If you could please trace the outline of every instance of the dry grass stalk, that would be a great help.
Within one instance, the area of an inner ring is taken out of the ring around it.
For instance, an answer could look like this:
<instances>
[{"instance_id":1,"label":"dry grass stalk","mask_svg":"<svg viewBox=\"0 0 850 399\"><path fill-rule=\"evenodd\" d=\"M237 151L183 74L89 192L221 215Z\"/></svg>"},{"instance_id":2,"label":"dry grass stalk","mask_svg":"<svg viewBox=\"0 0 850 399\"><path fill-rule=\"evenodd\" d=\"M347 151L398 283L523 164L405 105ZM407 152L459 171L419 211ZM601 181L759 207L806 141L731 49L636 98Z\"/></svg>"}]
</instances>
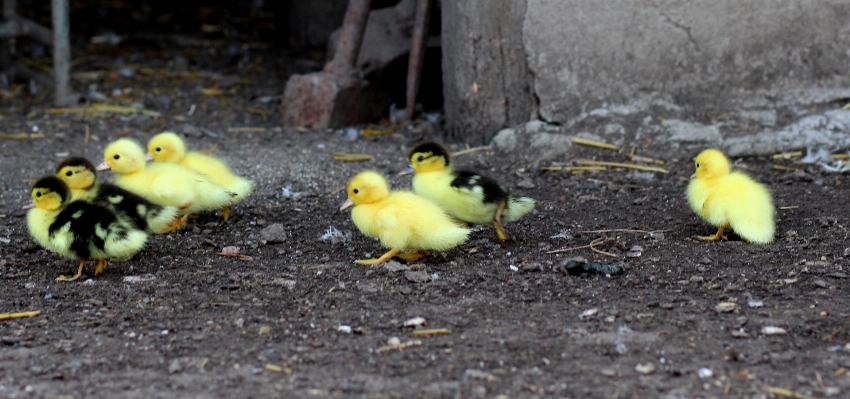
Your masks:
<instances>
[{"instance_id":1,"label":"dry grass stalk","mask_svg":"<svg viewBox=\"0 0 850 399\"><path fill-rule=\"evenodd\" d=\"M771 157L774 159L788 159L792 157L802 156L802 152L800 151L796 151L794 152L785 152L777 154L775 154Z\"/></svg>"},{"instance_id":2,"label":"dry grass stalk","mask_svg":"<svg viewBox=\"0 0 850 399\"><path fill-rule=\"evenodd\" d=\"M244 132L265 132L267 128L261 127L234 127L226 129L229 132L233 132L237 133Z\"/></svg>"},{"instance_id":3,"label":"dry grass stalk","mask_svg":"<svg viewBox=\"0 0 850 399\"><path fill-rule=\"evenodd\" d=\"M566 252L581 249L586 249L588 248L597 253L608 256L620 258L618 255L596 249L595 246L599 245L599 244L603 243L606 238L602 237L594 240L589 244L587 245L576 247L567 248L549 251L545 252L548 254Z\"/></svg>"},{"instance_id":4,"label":"dry grass stalk","mask_svg":"<svg viewBox=\"0 0 850 399\"><path fill-rule=\"evenodd\" d=\"M437 335L445 335L450 334L450 330L443 328L439 328L435 329L429 329L417 330L413 331L413 335L416 337L428 336Z\"/></svg>"},{"instance_id":5,"label":"dry grass stalk","mask_svg":"<svg viewBox=\"0 0 850 399\"><path fill-rule=\"evenodd\" d=\"M478 147L470 148L456 152L451 154L452 157L456 157L462 155L475 152L480 151L490 150L491 146L480 146Z\"/></svg>"},{"instance_id":6,"label":"dry grass stalk","mask_svg":"<svg viewBox=\"0 0 850 399\"><path fill-rule=\"evenodd\" d=\"M394 129L384 129L366 128L361 130L360 134L368 138L372 138L383 135L389 135L394 133Z\"/></svg>"},{"instance_id":7,"label":"dry grass stalk","mask_svg":"<svg viewBox=\"0 0 850 399\"><path fill-rule=\"evenodd\" d=\"M43 138L45 137L43 133L0 133L0 139L30 139Z\"/></svg>"},{"instance_id":8,"label":"dry grass stalk","mask_svg":"<svg viewBox=\"0 0 850 399\"><path fill-rule=\"evenodd\" d=\"M785 388L773 387L766 386L762 388L769 393L774 395L793 398L798 399L816 399L814 398Z\"/></svg>"},{"instance_id":9,"label":"dry grass stalk","mask_svg":"<svg viewBox=\"0 0 850 399\"><path fill-rule=\"evenodd\" d=\"M634 169L653 172L665 173L669 173L669 171L662 168L633 164L613 162L596 161L586 160L579 160L579 165L602 166L606 166L626 168Z\"/></svg>"},{"instance_id":10,"label":"dry grass stalk","mask_svg":"<svg viewBox=\"0 0 850 399\"><path fill-rule=\"evenodd\" d=\"M596 141L577 137L573 137L572 142L577 144L589 146L593 147L618 151L620 150L620 146L610 144Z\"/></svg>"},{"instance_id":11,"label":"dry grass stalk","mask_svg":"<svg viewBox=\"0 0 850 399\"><path fill-rule=\"evenodd\" d=\"M34 317L40 315L40 311L36 310L37 311L14 312L0 313L0 320L4 320L22 318Z\"/></svg>"},{"instance_id":12,"label":"dry grass stalk","mask_svg":"<svg viewBox=\"0 0 850 399\"><path fill-rule=\"evenodd\" d=\"M552 166L548 167L541 167L540 170L545 171L559 171L563 170L577 172L586 171L603 170L607 170L607 168L602 166Z\"/></svg>"},{"instance_id":13,"label":"dry grass stalk","mask_svg":"<svg viewBox=\"0 0 850 399\"><path fill-rule=\"evenodd\" d=\"M147 109L124 106L120 106L104 104L93 104L87 108L55 108L48 110L48 113L55 114L66 114L75 113L87 115L94 115L104 113L126 114L139 113L156 117L160 116L159 112L148 110Z\"/></svg>"},{"instance_id":14,"label":"dry grass stalk","mask_svg":"<svg viewBox=\"0 0 850 399\"><path fill-rule=\"evenodd\" d=\"M341 153L337 152L333 154L333 160L343 161L347 162L351 162L368 161L374 159L374 156L367 154L361 154Z\"/></svg>"},{"instance_id":15,"label":"dry grass stalk","mask_svg":"<svg viewBox=\"0 0 850 399\"><path fill-rule=\"evenodd\" d=\"M798 168L784 167L786 166L778 165L774 165L773 168L775 170L785 171L794 172L798 170Z\"/></svg>"}]
</instances>

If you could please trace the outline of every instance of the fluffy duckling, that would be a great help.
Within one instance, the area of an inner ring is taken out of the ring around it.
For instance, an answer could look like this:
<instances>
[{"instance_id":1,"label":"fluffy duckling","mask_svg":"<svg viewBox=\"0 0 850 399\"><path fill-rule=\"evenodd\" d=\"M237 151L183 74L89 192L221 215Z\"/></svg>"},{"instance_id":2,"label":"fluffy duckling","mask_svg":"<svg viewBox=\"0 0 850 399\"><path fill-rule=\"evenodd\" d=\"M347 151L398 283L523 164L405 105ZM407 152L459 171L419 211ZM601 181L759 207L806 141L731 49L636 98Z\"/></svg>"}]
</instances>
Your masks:
<instances>
[{"instance_id":1,"label":"fluffy duckling","mask_svg":"<svg viewBox=\"0 0 850 399\"><path fill-rule=\"evenodd\" d=\"M423 143L412 149L409 155L410 166L402 174L415 173L412 182L415 193L434 201L450 215L463 222L475 224L493 224L499 241L505 241L508 237L502 226L502 222L511 222L519 219L534 208L536 200L526 197L515 197L510 195L509 191L495 180L470 171L454 171L450 164L450 155L444 147L436 143Z\"/></svg>"},{"instance_id":2,"label":"fluffy duckling","mask_svg":"<svg viewBox=\"0 0 850 399\"><path fill-rule=\"evenodd\" d=\"M56 169L56 175L66 183L71 191L71 201L80 200L90 202L107 208L137 229L150 233L164 232L177 216L177 208L155 204L142 197L113 184L98 182L95 167L88 159L80 157L71 157L60 163Z\"/></svg>"},{"instance_id":3,"label":"fluffy duckling","mask_svg":"<svg viewBox=\"0 0 850 399\"><path fill-rule=\"evenodd\" d=\"M163 132L150 139L148 143L148 155L153 158L154 162L172 163L180 165L204 174L212 182L236 194L233 199L233 203L239 202L249 195L253 187L253 182L235 174L226 163L212 156L195 151L187 151L184 140L172 132ZM228 220L231 213L231 205L223 207L224 220Z\"/></svg>"},{"instance_id":4,"label":"fluffy duckling","mask_svg":"<svg viewBox=\"0 0 850 399\"><path fill-rule=\"evenodd\" d=\"M712 236L698 237L702 240L716 241L728 239L723 233L727 227L731 227L740 237L749 242L766 244L774 241L774 210L771 195L767 188L740 171L730 171L730 161L721 151L714 149L706 149L695 158L696 171L687 187L687 195L690 206L696 213L712 225L719 226L717 233Z\"/></svg>"},{"instance_id":5,"label":"fluffy duckling","mask_svg":"<svg viewBox=\"0 0 850 399\"><path fill-rule=\"evenodd\" d=\"M27 226L32 237L41 245L69 258L79 259L79 269L73 277L59 276L56 281L74 281L80 277L88 259L97 259L96 276L104 271L110 258L125 258L133 255L143 247L148 235L142 231L133 228L109 210L101 206L83 201L72 201L70 188L57 176L46 176L35 182L31 190L32 203L26 208L31 208L27 214Z\"/></svg>"},{"instance_id":6,"label":"fluffy duckling","mask_svg":"<svg viewBox=\"0 0 850 399\"><path fill-rule=\"evenodd\" d=\"M201 174L178 165L163 163L146 164L145 152L141 146L132 140L124 138L110 143L104 151L105 161L95 169L99 171L110 170L116 173L115 184L152 202L164 206L178 207L178 214L184 216L201 211L218 209L232 204L232 199L236 194L213 183ZM186 221L186 217L179 219L179 225L173 225L172 229L182 227Z\"/></svg>"},{"instance_id":7,"label":"fluffy duckling","mask_svg":"<svg viewBox=\"0 0 850 399\"><path fill-rule=\"evenodd\" d=\"M353 178L347 187L348 199L341 207L340 211L352 208L352 220L359 230L368 236L379 238L382 244L391 249L378 259L357 260L357 264L369 265L387 262L396 255L408 261L413 261L422 256L424 250L445 250L455 247L468 239L469 230L460 226L445 214L442 209L430 201L411 192L403 191L389 191L389 184L383 176L374 171L364 171ZM410 251L399 254L403 250Z\"/></svg>"}]
</instances>

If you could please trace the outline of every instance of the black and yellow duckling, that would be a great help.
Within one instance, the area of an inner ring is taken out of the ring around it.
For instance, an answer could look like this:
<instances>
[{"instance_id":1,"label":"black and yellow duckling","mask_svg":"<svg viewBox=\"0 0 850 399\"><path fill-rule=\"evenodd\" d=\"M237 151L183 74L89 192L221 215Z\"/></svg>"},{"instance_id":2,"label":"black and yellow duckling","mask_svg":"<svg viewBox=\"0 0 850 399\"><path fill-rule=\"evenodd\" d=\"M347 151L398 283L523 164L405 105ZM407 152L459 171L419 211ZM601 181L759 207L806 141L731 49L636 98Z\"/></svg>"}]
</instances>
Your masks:
<instances>
[{"instance_id":1,"label":"black and yellow duckling","mask_svg":"<svg viewBox=\"0 0 850 399\"><path fill-rule=\"evenodd\" d=\"M451 166L450 155L444 147L436 143L430 142L418 145L410 151L409 157L410 165L402 174L415 173L412 183L415 192L435 202L448 214L464 222L474 224L493 224L499 241L505 241L508 237L501 224L517 220L533 209L536 201L532 198L511 196L508 190L495 180L471 171L454 171Z\"/></svg>"},{"instance_id":2,"label":"black and yellow duckling","mask_svg":"<svg viewBox=\"0 0 850 399\"><path fill-rule=\"evenodd\" d=\"M165 232L177 217L177 208L173 207L157 205L136 194L110 183L100 183L97 179L95 166L86 158L78 157L71 157L60 163L56 169L56 175L66 183L71 191L71 201L80 200L90 202L108 208L119 217L130 223L133 227L151 234Z\"/></svg>"},{"instance_id":3,"label":"black and yellow duckling","mask_svg":"<svg viewBox=\"0 0 850 399\"><path fill-rule=\"evenodd\" d=\"M359 230L368 236L378 238L384 246L391 249L377 259L357 260L356 264L369 265L383 263L396 256L411 262L419 258L428 250L445 250L455 247L468 239L469 231L447 216L442 209L429 200L408 191L390 191L388 181L376 171L365 171L360 173L351 180L347 188L348 200L341 206L340 210L352 209L351 214L352 220Z\"/></svg>"},{"instance_id":4,"label":"black and yellow duckling","mask_svg":"<svg viewBox=\"0 0 850 399\"><path fill-rule=\"evenodd\" d=\"M96 276L105 270L109 258L125 258L133 255L143 247L147 238L146 233L131 226L119 218L107 208L83 201L71 201L71 191L63 181L55 176L46 176L35 182L31 190L32 203L25 208L31 208L27 214L27 226L32 237L41 245L63 256L81 261L77 273L72 277L59 276L56 281L73 281L79 278L88 260L97 259Z\"/></svg>"}]
</instances>

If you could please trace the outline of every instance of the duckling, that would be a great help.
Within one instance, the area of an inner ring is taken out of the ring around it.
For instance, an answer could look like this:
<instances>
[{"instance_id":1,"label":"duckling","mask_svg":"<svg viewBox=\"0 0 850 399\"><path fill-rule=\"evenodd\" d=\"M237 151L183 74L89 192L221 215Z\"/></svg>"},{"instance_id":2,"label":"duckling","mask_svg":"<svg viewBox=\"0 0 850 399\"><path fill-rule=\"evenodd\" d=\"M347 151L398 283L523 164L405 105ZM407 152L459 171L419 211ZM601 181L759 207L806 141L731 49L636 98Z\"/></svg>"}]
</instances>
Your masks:
<instances>
[{"instance_id":1,"label":"duckling","mask_svg":"<svg viewBox=\"0 0 850 399\"><path fill-rule=\"evenodd\" d=\"M727 239L723 232L729 226L742 238L748 242L766 244L773 242L775 229L774 216L774 208L769 190L741 171L730 171L730 162L722 152L716 149L708 149L701 152L695 159L696 171L687 187L687 196L691 209L710 224L720 227L715 235L698 237L702 240L718 241Z\"/></svg>"},{"instance_id":2,"label":"duckling","mask_svg":"<svg viewBox=\"0 0 850 399\"><path fill-rule=\"evenodd\" d=\"M411 262L422 256L426 250L447 250L467 241L469 230L460 226L445 214L441 208L425 198L408 191L389 191L389 184L383 176L374 171L364 171L355 176L347 186L348 200L340 207L341 211L354 207L351 212L352 220L359 230L368 236L379 238L382 244L391 249L377 259L357 260L356 264L369 265L387 262L393 257L397 255L401 258ZM411 250L399 254L403 250Z\"/></svg>"},{"instance_id":3,"label":"duckling","mask_svg":"<svg viewBox=\"0 0 850 399\"><path fill-rule=\"evenodd\" d=\"M139 144L127 138L123 138L110 143L104 151L105 161L96 168L99 171L111 170L116 173L115 184L156 204L178 208L178 215L184 216L176 221L169 230L177 229L185 225L188 215L201 211L218 209L232 204L232 199L236 194L211 182L201 174L178 165L163 163L145 164L145 152Z\"/></svg>"},{"instance_id":4,"label":"duckling","mask_svg":"<svg viewBox=\"0 0 850 399\"><path fill-rule=\"evenodd\" d=\"M235 174L226 163L212 156L195 151L187 152L185 142L176 134L172 132L163 132L150 139L148 143L148 156L153 158L154 162L173 163L189 168L203 174L212 182L236 194L233 198L233 203L239 202L249 195L253 187L253 182ZM223 215L225 220L229 219L231 212L231 205L223 207Z\"/></svg>"},{"instance_id":5,"label":"duckling","mask_svg":"<svg viewBox=\"0 0 850 399\"><path fill-rule=\"evenodd\" d=\"M31 236L41 245L69 258L79 259L79 269L73 277L59 276L56 281L73 281L79 278L88 259L97 259L95 275L102 273L108 264L108 258L123 258L133 255L143 247L147 238L147 234L128 225L108 209L101 206L83 201L72 201L70 188L57 176L46 176L35 182L31 190L32 203L28 205L27 224Z\"/></svg>"},{"instance_id":6,"label":"duckling","mask_svg":"<svg viewBox=\"0 0 850 399\"><path fill-rule=\"evenodd\" d=\"M161 206L153 203L142 197L113 184L97 182L96 168L88 159L80 157L72 157L66 159L57 166L56 175L66 183L71 191L71 201L79 200L93 203L107 208L137 229L142 230L150 234L164 232L177 216L177 208L168 206Z\"/></svg>"},{"instance_id":7,"label":"duckling","mask_svg":"<svg viewBox=\"0 0 850 399\"><path fill-rule=\"evenodd\" d=\"M437 203L448 214L465 223L478 224L493 224L499 241L504 242L508 237L502 226L502 222L511 222L519 219L534 208L535 200L531 198L511 196L506 188L491 178L469 171L454 171L450 164L450 155L444 147L436 143L429 142L418 145L410 151L409 157L410 165L402 174L415 173L412 183L415 192Z\"/></svg>"}]
</instances>

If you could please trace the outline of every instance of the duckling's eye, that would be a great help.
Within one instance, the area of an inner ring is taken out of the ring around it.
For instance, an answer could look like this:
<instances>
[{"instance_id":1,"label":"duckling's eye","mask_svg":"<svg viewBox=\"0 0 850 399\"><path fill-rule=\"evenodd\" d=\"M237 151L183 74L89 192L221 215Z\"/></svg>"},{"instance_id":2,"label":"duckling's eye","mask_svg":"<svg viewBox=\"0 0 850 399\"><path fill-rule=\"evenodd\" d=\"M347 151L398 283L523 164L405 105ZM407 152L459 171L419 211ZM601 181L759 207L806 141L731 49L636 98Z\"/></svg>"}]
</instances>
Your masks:
<instances>
[{"instance_id":1,"label":"duckling's eye","mask_svg":"<svg viewBox=\"0 0 850 399\"><path fill-rule=\"evenodd\" d=\"M36 195L37 197L41 197L42 196L42 192L37 192Z\"/></svg>"},{"instance_id":2,"label":"duckling's eye","mask_svg":"<svg viewBox=\"0 0 850 399\"><path fill-rule=\"evenodd\" d=\"M700 163L696 163L696 167L699 168L700 167Z\"/></svg>"},{"instance_id":3,"label":"duckling's eye","mask_svg":"<svg viewBox=\"0 0 850 399\"><path fill-rule=\"evenodd\" d=\"M71 176L73 175L73 172L71 171L67 171L65 175L70 177Z\"/></svg>"},{"instance_id":4,"label":"duckling's eye","mask_svg":"<svg viewBox=\"0 0 850 399\"><path fill-rule=\"evenodd\" d=\"M424 161L425 157L421 155L416 159L420 162Z\"/></svg>"},{"instance_id":5,"label":"duckling's eye","mask_svg":"<svg viewBox=\"0 0 850 399\"><path fill-rule=\"evenodd\" d=\"M359 192L359 189L355 189L357 188L353 189L353 193L356 194L360 193Z\"/></svg>"},{"instance_id":6,"label":"duckling's eye","mask_svg":"<svg viewBox=\"0 0 850 399\"><path fill-rule=\"evenodd\" d=\"M161 147L157 147L155 151L157 152L161 152L162 148Z\"/></svg>"},{"instance_id":7,"label":"duckling's eye","mask_svg":"<svg viewBox=\"0 0 850 399\"><path fill-rule=\"evenodd\" d=\"M117 154L112 157L116 160L120 159L120 155Z\"/></svg>"}]
</instances>

